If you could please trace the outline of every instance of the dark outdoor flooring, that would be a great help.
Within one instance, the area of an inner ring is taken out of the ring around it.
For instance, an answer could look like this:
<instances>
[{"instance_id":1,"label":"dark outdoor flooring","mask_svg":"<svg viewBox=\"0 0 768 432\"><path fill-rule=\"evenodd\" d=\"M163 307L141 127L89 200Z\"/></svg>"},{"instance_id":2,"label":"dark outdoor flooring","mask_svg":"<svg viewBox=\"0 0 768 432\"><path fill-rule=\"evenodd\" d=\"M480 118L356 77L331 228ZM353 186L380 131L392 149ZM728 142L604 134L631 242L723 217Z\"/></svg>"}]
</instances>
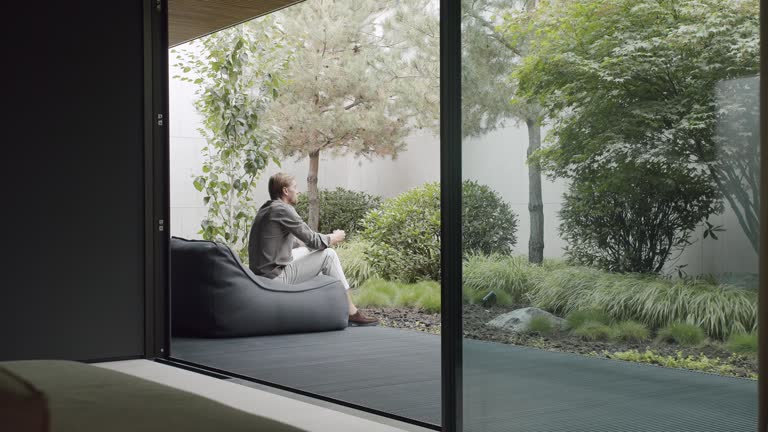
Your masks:
<instances>
[{"instance_id":1,"label":"dark outdoor flooring","mask_svg":"<svg viewBox=\"0 0 768 432\"><path fill-rule=\"evenodd\" d=\"M640 431L724 431L728 432L755 431L757 427L757 383L753 381L657 367L471 340L464 340L464 430L474 432L519 431L625 432ZM173 357L288 386L435 424L440 423L440 337L423 333L370 326L335 332L228 339L204 339L174 338L172 348Z\"/></svg>"}]
</instances>

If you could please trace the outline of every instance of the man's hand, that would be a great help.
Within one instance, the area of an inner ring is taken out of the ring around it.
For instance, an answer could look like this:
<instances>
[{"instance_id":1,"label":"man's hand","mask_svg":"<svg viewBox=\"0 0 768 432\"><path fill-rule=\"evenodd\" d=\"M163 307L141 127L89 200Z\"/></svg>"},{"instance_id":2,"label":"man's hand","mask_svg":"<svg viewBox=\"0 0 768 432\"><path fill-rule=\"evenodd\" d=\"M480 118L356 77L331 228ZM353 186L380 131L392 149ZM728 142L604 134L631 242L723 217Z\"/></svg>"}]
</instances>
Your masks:
<instances>
[{"instance_id":1,"label":"man's hand","mask_svg":"<svg viewBox=\"0 0 768 432\"><path fill-rule=\"evenodd\" d=\"M345 231L341 230L334 230L333 233L329 234L331 246L335 245L344 241L346 237Z\"/></svg>"}]
</instances>

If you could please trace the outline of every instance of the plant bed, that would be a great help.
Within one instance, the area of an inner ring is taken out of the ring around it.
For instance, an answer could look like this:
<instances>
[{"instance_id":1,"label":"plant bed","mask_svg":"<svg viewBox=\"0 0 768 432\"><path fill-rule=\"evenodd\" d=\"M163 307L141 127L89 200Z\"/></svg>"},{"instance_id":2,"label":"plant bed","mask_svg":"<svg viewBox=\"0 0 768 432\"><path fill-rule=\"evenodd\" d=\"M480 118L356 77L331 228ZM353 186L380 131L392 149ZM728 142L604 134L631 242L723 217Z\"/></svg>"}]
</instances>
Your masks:
<instances>
[{"instance_id":1,"label":"plant bed","mask_svg":"<svg viewBox=\"0 0 768 432\"><path fill-rule=\"evenodd\" d=\"M533 333L514 333L484 325L496 316L527 306L523 305L484 307L480 305L463 305L463 333L465 338L522 346L557 352L566 352L603 358L617 358L632 361L637 358L643 362L663 366L673 365L693 370L698 370L745 378L755 378L758 370L756 357L733 354L719 343L705 343L700 346L689 347L673 344L656 342L654 337L642 342L609 340L603 341L592 341L572 336L568 331L562 331L546 336ZM382 308L370 307L363 310L380 319L383 326L421 331L436 334L440 334L440 314L426 312L420 309L392 307ZM701 355L705 355L708 360L728 367L716 369L710 365L702 366ZM642 355L648 351L653 351L654 356ZM625 354L636 350L640 355ZM690 357L688 362L678 360Z\"/></svg>"}]
</instances>

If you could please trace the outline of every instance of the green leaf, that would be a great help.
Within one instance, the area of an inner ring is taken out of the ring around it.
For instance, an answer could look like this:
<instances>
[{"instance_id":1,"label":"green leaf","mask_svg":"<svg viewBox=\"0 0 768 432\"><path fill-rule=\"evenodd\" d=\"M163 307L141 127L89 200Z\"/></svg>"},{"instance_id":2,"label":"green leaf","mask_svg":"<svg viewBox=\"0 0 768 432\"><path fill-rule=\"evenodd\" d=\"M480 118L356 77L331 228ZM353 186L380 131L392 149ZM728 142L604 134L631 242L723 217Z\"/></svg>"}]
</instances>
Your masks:
<instances>
[{"instance_id":1,"label":"green leaf","mask_svg":"<svg viewBox=\"0 0 768 432\"><path fill-rule=\"evenodd\" d=\"M197 177L193 182L194 187L199 191L202 191L204 187L205 183L205 178L201 177Z\"/></svg>"}]
</instances>

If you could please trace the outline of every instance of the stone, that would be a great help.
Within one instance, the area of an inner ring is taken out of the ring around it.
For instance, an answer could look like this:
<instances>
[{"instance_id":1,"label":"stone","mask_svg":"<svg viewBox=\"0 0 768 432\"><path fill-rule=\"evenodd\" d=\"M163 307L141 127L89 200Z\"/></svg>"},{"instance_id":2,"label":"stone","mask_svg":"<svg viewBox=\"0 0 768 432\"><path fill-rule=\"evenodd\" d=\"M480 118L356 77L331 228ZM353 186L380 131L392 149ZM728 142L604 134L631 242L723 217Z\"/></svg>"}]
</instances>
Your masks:
<instances>
[{"instance_id":1,"label":"stone","mask_svg":"<svg viewBox=\"0 0 768 432\"><path fill-rule=\"evenodd\" d=\"M528 325L531 319L537 316L543 316L547 317L556 329L562 329L565 325L565 320L538 308L531 307L519 309L498 316L485 324L488 326L498 328L507 331L518 333L523 333L528 331Z\"/></svg>"}]
</instances>

